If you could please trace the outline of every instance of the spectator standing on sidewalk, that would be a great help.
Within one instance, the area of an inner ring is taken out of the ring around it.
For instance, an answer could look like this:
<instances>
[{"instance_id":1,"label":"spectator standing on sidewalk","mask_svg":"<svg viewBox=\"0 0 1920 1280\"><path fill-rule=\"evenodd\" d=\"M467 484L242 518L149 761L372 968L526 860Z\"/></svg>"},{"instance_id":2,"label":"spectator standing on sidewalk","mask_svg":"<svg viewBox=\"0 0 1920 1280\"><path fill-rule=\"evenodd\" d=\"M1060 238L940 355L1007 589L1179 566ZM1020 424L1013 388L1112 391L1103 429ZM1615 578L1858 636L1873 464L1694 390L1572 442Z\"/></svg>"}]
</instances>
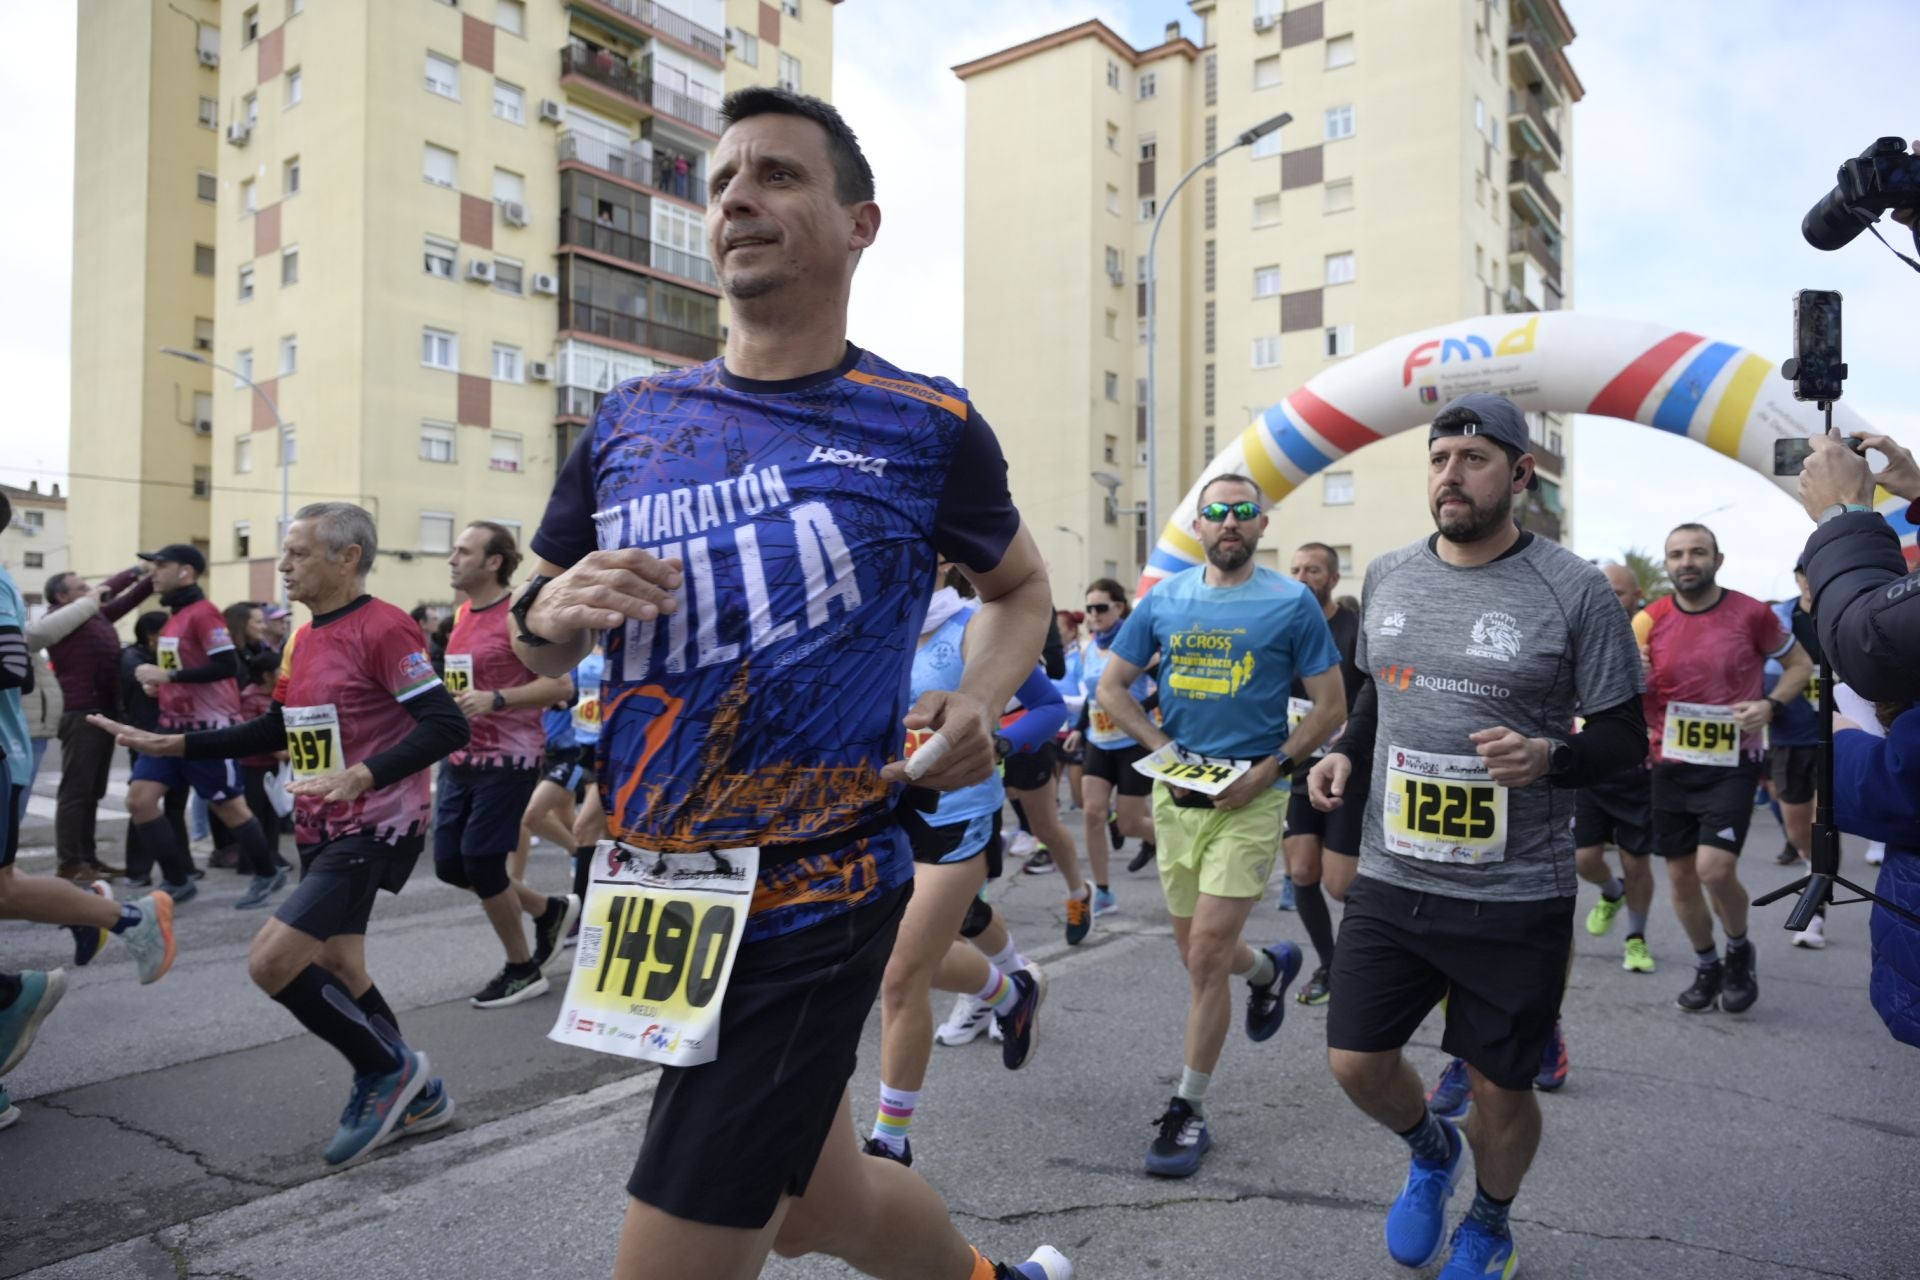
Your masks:
<instances>
[{"instance_id":1,"label":"spectator standing on sidewalk","mask_svg":"<svg viewBox=\"0 0 1920 1280\"><path fill-rule=\"evenodd\" d=\"M151 582L144 570L133 567L109 579L95 592L78 573L57 574L46 585L46 598L52 610L41 624L78 617L74 625L45 641L63 701L57 732L61 745L61 772L55 822L57 875L76 881L109 878L125 872L102 862L97 855L96 814L107 788L114 745L109 736L86 722L87 714L117 715L121 711L119 695L120 645L114 624L151 595Z\"/></svg>"}]
</instances>

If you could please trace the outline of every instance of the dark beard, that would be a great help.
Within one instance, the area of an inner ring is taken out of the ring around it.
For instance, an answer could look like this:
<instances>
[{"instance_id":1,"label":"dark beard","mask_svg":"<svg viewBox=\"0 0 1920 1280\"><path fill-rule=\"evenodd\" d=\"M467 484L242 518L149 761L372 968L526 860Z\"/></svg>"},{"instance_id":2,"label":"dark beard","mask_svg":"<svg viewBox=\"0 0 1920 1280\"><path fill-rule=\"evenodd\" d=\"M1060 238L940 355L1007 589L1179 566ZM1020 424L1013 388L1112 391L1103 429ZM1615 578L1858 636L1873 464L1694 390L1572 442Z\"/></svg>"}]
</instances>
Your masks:
<instances>
[{"instance_id":1,"label":"dark beard","mask_svg":"<svg viewBox=\"0 0 1920 1280\"><path fill-rule=\"evenodd\" d=\"M1226 572L1232 572L1245 565L1252 556L1252 547L1244 541L1233 547L1217 543L1207 549L1207 560L1214 566Z\"/></svg>"},{"instance_id":2,"label":"dark beard","mask_svg":"<svg viewBox=\"0 0 1920 1280\"><path fill-rule=\"evenodd\" d=\"M1471 515L1464 519L1442 517L1435 511L1436 528L1442 536L1457 544L1475 543L1495 535L1503 524L1512 524L1512 504L1510 494L1493 508L1484 510L1470 502Z\"/></svg>"}]
</instances>

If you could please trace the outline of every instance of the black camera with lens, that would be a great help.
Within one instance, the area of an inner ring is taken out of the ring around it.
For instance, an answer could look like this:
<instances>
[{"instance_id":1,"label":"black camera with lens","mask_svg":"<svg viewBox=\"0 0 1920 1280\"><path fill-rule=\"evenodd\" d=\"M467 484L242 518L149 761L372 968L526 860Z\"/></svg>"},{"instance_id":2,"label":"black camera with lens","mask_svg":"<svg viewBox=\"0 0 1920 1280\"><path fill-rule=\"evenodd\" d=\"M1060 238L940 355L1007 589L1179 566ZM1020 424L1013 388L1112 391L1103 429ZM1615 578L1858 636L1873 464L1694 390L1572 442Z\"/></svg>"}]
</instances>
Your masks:
<instances>
[{"instance_id":1,"label":"black camera with lens","mask_svg":"<svg viewBox=\"0 0 1920 1280\"><path fill-rule=\"evenodd\" d=\"M1888 210L1920 208L1920 155L1910 154L1905 139L1885 135L1877 139L1856 158L1845 161L1838 170L1836 186L1805 215L1802 225L1803 236L1814 248L1831 251L1844 247Z\"/></svg>"}]
</instances>

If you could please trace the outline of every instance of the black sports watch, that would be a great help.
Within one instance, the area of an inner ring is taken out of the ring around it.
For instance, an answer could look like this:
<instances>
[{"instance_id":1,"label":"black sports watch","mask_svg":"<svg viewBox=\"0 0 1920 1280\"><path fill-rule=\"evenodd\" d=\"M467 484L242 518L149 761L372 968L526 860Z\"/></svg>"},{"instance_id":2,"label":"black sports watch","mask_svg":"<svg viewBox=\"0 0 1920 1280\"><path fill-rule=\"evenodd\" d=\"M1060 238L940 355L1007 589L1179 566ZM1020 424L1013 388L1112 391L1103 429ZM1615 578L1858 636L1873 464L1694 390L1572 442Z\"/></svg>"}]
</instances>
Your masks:
<instances>
[{"instance_id":1,"label":"black sports watch","mask_svg":"<svg viewBox=\"0 0 1920 1280\"><path fill-rule=\"evenodd\" d=\"M507 705L506 694L502 691L497 690L493 692L492 701L492 708L495 713L505 709Z\"/></svg>"},{"instance_id":2,"label":"black sports watch","mask_svg":"<svg viewBox=\"0 0 1920 1280\"><path fill-rule=\"evenodd\" d=\"M531 632L527 624L527 614L542 589L553 580L552 576L535 574L528 582L526 587L510 609L510 613L516 623L518 640L531 647L543 647L551 645L554 641Z\"/></svg>"},{"instance_id":3,"label":"black sports watch","mask_svg":"<svg viewBox=\"0 0 1920 1280\"><path fill-rule=\"evenodd\" d=\"M1291 757L1282 750L1274 754L1274 758L1278 767L1278 775L1283 778L1291 778L1296 770L1296 764Z\"/></svg>"},{"instance_id":4,"label":"black sports watch","mask_svg":"<svg viewBox=\"0 0 1920 1280\"><path fill-rule=\"evenodd\" d=\"M1770 720L1777 720L1784 712L1785 708L1782 702L1770 696L1762 698L1770 707Z\"/></svg>"},{"instance_id":5,"label":"black sports watch","mask_svg":"<svg viewBox=\"0 0 1920 1280\"><path fill-rule=\"evenodd\" d=\"M1563 775L1574 766L1574 751L1569 742L1553 739L1548 739L1550 750L1548 775L1555 777Z\"/></svg>"}]
</instances>

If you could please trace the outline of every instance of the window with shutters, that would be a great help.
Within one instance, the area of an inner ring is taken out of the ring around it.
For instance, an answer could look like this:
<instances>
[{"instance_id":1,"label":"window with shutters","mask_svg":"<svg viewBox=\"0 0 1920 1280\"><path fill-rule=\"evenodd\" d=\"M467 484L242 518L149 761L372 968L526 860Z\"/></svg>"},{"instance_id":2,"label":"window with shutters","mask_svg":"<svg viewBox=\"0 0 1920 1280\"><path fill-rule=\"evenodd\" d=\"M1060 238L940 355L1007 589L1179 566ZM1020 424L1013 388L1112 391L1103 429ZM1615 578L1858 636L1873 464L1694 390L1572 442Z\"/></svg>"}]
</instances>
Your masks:
<instances>
[{"instance_id":1,"label":"window with shutters","mask_svg":"<svg viewBox=\"0 0 1920 1280\"><path fill-rule=\"evenodd\" d=\"M1209 300L1204 303L1203 312L1203 353L1209 355L1214 354L1216 348L1217 306L1214 301Z\"/></svg>"},{"instance_id":2,"label":"window with shutters","mask_svg":"<svg viewBox=\"0 0 1920 1280\"><path fill-rule=\"evenodd\" d=\"M1253 294L1255 298L1266 298L1279 296L1282 290L1282 283L1281 269L1277 264L1255 268L1253 280Z\"/></svg>"},{"instance_id":3,"label":"window with shutters","mask_svg":"<svg viewBox=\"0 0 1920 1280\"><path fill-rule=\"evenodd\" d=\"M1323 211L1329 213L1347 211L1354 208L1354 182L1351 178L1326 181L1323 193Z\"/></svg>"},{"instance_id":4,"label":"window with shutters","mask_svg":"<svg viewBox=\"0 0 1920 1280\"><path fill-rule=\"evenodd\" d=\"M1204 291L1210 293L1216 290L1217 260L1217 243L1210 239L1205 242L1204 251Z\"/></svg>"},{"instance_id":5,"label":"window with shutters","mask_svg":"<svg viewBox=\"0 0 1920 1280\"><path fill-rule=\"evenodd\" d=\"M427 182L447 188L455 188L457 179L457 156L454 151L426 142L423 155L423 177Z\"/></svg>"},{"instance_id":6,"label":"window with shutters","mask_svg":"<svg viewBox=\"0 0 1920 1280\"><path fill-rule=\"evenodd\" d=\"M1210 107L1216 105L1218 93L1218 52L1210 52L1205 55L1204 66L1204 104Z\"/></svg>"},{"instance_id":7,"label":"window with shutters","mask_svg":"<svg viewBox=\"0 0 1920 1280\"><path fill-rule=\"evenodd\" d=\"M429 51L425 56L424 84L428 91L450 99L459 100L459 90L458 61Z\"/></svg>"},{"instance_id":8,"label":"window with shutters","mask_svg":"<svg viewBox=\"0 0 1920 1280\"><path fill-rule=\"evenodd\" d=\"M1209 177L1204 180L1203 198L1204 206L1204 230L1216 230L1217 216L1217 178Z\"/></svg>"},{"instance_id":9,"label":"window with shutters","mask_svg":"<svg viewBox=\"0 0 1920 1280\"><path fill-rule=\"evenodd\" d=\"M491 432L490 444L489 469L496 471L518 472L522 469L523 453L523 441L519 433Z\"/></svg>"},{"instance_id":10,"label":"window with shutters","mask_svg":"<svg viewBox=\"0 0 1920 1280\"><path fill-rule=\"evenodd\" d=\"M1263 90L1277 87L1281 84L1280 57L1277 53L1257 59L1254 64L1254 90Z\"/></svg>"},{"instance_id":11,"label":"window with shutters","mask_svg":"<svg viewBox=\"0 0 1920 1280\"><path fill-rule=\"evenodd\" d=\"M1325 67L1330 70L1351 65L1356 61L1354 36L1350 34L1328 37L1325 43Z\"/></svg>"},{"instance_id":12,"label":"window with shutters","mask_svg":"<svg viewBox=\"0 0 1920 1280\"><path fill-rule=\"evenodd\" d=\"M1216 366L1210 362L1204 365L1203 378L1203 414L1210 417L1215 414L1216 396Z\"/></svg>"},{"instance_id":13,"label":"window with shutters","mask_svg":"<svg viewBox=\"0 0 1920 1280\"><path fill-rule=\"evenodd\" d=\"M1253 203L1253 224L1256 228L1277 225L1280 220L1280 198L1277 193L1256 197Z\"/></svg>"},{"instance_id":14,"label":"window with shutters","mask_svg":"<svg viewBox=\"0 0 1920 1280\"><path fill-rule=\"evenodd\" d=\"M1355 256L1351 251L1327 255L1325 260L1326 268L1325 284L1332 285L1351 283L1356 277Z\"/></svg>"},{"instance_id":15,"label":"window with shutters","mask_svg":"<svg viewBox=\"0 0 1920 1280\"><path fill-rule=\"evenodd\" d=\"M1344 357L1352 354L1354 347L1354 327L1351 323L1327 327L1324 332L1325 340L1325 353L1329 358Z\"/></svg>"},{"instance_id":16,"label":"window with shutters","mask_svg":"<svg viewBox=\"0 0 1920 1280\"><path fill-rule=\"evenodd\" d=\"M437 463L452 463L456 462L457 430L452 423L422 422L420 430L419 456L422 460Z\"/></svg>"},{"instance_id":17,"label":"window with shutters","mask_svg":"<svg viewBox=\"0 0 1920 1280\"><path fill-rule=\"evenodd\" d=\"M455 333L428 327L422 330L421 362L428 367L452 371L458 369L458 339Z\"/></svg>"},{"instance_id":18,"label":"window with shutters","mask_svg":"<svg viewBox=\"0 0 1920 1280\"><path fill-rule=\"evenodd\" d=\"M1256 369L1268 369L1280 367L1281 339L1279 335L1262 335L1254 338L1252 342L1252 367Z\"/></svg>"}]
</instances>

